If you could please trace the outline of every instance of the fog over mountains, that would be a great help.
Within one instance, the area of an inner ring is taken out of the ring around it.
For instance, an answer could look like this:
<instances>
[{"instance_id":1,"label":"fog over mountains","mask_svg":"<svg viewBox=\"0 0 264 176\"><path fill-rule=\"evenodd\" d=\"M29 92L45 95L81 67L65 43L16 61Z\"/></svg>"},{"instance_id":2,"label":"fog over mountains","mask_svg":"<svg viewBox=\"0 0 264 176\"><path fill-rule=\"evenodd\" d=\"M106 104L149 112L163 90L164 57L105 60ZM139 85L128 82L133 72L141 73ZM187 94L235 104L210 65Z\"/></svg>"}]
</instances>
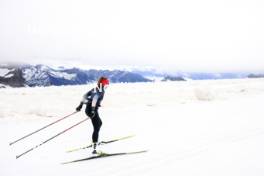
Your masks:
<instances>
[{"instance_id":1,"label":"fog over mountains","mask_svg":"<svg viewBox=\"0 0 264 176\"><path fill-rule=\"evenodd\" d=\"M0 87L21 87L50 86L73 85L80 85L84 84L93 83L101 76L105 76L110 79L111 83L130 82L143 82L166 81L179 81L194 80L217 79L231 79L235 78L260 77L263 75L261 73L259 77L259 75L247 73L207 73L179 72L172 73L162 72L155 69L110 69L82 69L78 68L52 67L45 65L36 65L22 64L18 65L10 64L0 64Z\"/></svg>"}]
</instances>

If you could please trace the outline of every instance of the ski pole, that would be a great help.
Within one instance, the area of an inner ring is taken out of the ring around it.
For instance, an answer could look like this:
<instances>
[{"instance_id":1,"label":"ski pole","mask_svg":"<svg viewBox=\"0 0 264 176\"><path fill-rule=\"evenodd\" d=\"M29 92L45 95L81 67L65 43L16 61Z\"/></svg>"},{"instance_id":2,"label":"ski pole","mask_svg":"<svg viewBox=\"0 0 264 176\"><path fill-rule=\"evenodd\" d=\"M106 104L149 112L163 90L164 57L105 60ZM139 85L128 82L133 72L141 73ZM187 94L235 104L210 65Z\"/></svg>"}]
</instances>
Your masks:
<instances>
[{"instance_id":1,"label":"ski pole","mask_svg":"<svg viewBox=\"0 0 264 176\"><path fill-rule=\"evenodd\" d=\"M88 117L83 120L68 128L64 130L52 137L46 140L39 144L34 147L33 147L19 155L16 156L16 160L17 159L22 156L39 147L51 140L57 137L71 129L75 127L89 119L91 118Z\"/></svg>"},{"instance_id":2,"label":"ski pole","mask_svg":"<svg viewBox=\"0 0 264 176\"><path fill-rule=\"evenodd\" d=\"M74 112L70 114L55 121L39 129L35 131L20 138L8 144L10 145L10 146L18 142L19 141L20 141L38 132L56 123L58 123L58 122L63 120L67 118L68 117L69 117L78 112L77 110L76 112Z\"/></svg>"}]
</instances>

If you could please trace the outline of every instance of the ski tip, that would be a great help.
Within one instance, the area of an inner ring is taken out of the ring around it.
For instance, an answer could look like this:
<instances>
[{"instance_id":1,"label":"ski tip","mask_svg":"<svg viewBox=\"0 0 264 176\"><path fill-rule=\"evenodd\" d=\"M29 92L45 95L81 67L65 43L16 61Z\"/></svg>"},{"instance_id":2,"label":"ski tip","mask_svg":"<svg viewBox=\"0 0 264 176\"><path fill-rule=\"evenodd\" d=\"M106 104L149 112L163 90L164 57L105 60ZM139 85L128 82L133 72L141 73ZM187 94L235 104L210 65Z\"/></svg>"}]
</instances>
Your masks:
<instances>
[{"instance_id":1,"label":"ski tip","mask_svg":"<svg viewBox=\"0 0 264 176\"><path fill-rule=\"evenodd\" d=\"M123 138L127 139L125 138L131 138L136 136L137 135L133 134L131 135L130 135L126 137Z\"/></svg>"},{"instance_id":2,"label":"ski tip","mask_svg":"<svg viewBox=\"0 0 264 176\"><path fill-rule=\"evenodd\" d=\"M131 154L144 153L148 152L148 150L140 150L142 151L132 152L131 153Z\"/></svg>"},{"instance_id":3,"label":"ski tip","mask_svg":"<svg viewBox=\"0 0 264 176\"><path fill-rule=\"evenodd\" d=\"M123 140L135 137L137 135L133 134L132 135L124 136L126 137L116 138L116 140Z\"/></svg>"},{"instance_id":4,"label":"ski tip","mask_svg":"<svg viewBox=\"0 0 264 176\"><path fill-rule=\"evenodd\" d=\"M66 151L66 153L76 152L77 151L88 148L92 147L92 145L88 145L83 147L71 149Z\"/></svg>"},{"instance_id":5,"label":"ski tip","mask_svg":"<svg viewBox=\"0 0 264 176\"><path fill-rule=\"evenodd\" d=\"M64 151L67 153L70 153L78 150L73 149L71 150Z\"/></svg>"}]
</instances>

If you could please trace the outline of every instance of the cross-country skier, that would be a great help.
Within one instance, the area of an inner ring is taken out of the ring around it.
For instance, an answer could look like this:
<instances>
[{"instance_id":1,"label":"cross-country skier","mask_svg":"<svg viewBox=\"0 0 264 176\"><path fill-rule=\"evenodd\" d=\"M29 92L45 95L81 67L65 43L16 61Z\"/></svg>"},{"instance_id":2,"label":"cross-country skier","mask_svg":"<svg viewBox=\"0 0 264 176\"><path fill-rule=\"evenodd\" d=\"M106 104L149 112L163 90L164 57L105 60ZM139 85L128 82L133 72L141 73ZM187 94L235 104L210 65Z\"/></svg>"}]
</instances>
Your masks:
<instances>
[{"instance_id":1,"label":"cross-country skier","mask_svg":"<svg viewBox=\"0 0 264 176\"><path fill-rule=\"evenodd\" d=\"M86 115L90 117L93 127L92 141L93 143L93 154L97 154L96 148L98 144L99 132L102 125L102 122L99 116L98 112L98 108L99 108L104 96L105 90L109 84L109 80L105 77L100 77L97 83L97 87L92 89L84 95L82 101L81 101L79 106L76 109L76 111L80 111L82 108L83 104L86 104L86 108L85 111Z\"/></svg>"}]
</instances>

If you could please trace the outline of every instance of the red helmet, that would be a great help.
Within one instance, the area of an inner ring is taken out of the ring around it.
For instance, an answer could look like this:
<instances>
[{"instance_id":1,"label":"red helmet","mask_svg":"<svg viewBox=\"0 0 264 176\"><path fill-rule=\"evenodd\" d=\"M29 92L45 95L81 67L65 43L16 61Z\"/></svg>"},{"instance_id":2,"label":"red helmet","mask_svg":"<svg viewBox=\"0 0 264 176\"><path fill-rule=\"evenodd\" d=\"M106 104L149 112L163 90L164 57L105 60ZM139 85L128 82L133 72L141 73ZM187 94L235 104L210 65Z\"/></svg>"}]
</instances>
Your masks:
<instances>
[{"instance_id":1,"label":"red helmet","mask_svg":"<svg viewBox=\"0 0 264 176\"><path fill-rule=\"evenodd\" d=\"M101 83L103 85L101 86L109 85L109 80L105 77L100 77L98 81L98 85L99 87Z\"/></svg>"}]
</instances>

